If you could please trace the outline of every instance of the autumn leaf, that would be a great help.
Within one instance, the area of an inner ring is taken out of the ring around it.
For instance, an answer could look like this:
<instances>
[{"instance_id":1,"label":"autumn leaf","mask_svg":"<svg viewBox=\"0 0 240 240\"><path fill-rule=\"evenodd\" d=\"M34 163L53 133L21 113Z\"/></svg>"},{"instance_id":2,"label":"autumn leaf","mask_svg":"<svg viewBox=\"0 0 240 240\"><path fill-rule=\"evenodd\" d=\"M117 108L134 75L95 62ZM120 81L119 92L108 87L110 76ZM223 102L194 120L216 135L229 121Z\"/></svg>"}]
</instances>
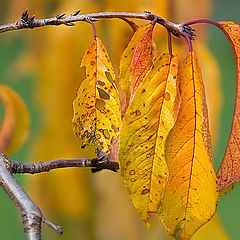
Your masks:
<instances>
[{"instance_id":1,"label":"autumn leaf","mask_svg":"<svg viewBox=\"0 0 240 240\"><path fill-rule=\"evenodd\" d=\"M176 109L176 103L175 103L177 92L176 79L178 67L178 58L168 54L164 54L156 60L138 89L132 102L124 115L120 135L120 141L119 158L124 185L128 191L135 207L143 220L147 222L149 217L149 213L153 212L157 212L160 204L164 189L167 175L167 170L164 153L164 146L166 138L175 121Z\"/></svg>"},{"instance_id":2,"label":"autumn leaf","mask_svg":"<svg viewBox=\"0 0 240 240\"><path fill-rule=\"evenodd\" d=\"M155 45L152 41L152 32L155 25L151 23L143 26L140 26L133 36L127 47L124 51L121 57L120 62L120 67L119 84L125 94L126 100L124 112L127 107L132 100L134 96L136 91L149 69L153 62L154 54L157 55L157 51Z\"/></svg>"},{"instance_id":3,"label":"autumn leaf","mask_svg":"<svg viewBox=\"0 0 240 240\"><path fill-rule=\"evenodd\" d=\"M180 89L181 103L177 120L168 137L166 144L166 162L168 167L169 173L168 181L166 187L160 212L164 224L169 231L171 235L178 239L190 239L192 235L197 229L210 220L214 213L216 208L217 195L216 186L216 178L211 158L211 146L209 142L209 134L204 89L200 71L195 52L190 52L185 59L181 67L180 78Z\"/></svg>"},{"instance_id":4,"label":"autumn leaf","mask_svg":"<svg viewBox=\"0 0 240 240\"><path fill-rule=\"evenodd\" d=\"M233 186L230 186L240 180L240 143L240 118L239 120L240 112L240 72L239 74L240 68L240 26L233 22L219 22L219 27L225 34L228 38L231 44L232 48L234 52L236 65L236 92L235 105L231 131L227 146L223 160L219 169L217 175L218 190L221 191L226 192L224 189L230 190Z\"/></svg>"},{"instance_id":5,"label":"autumn leaf","mask_svg":"<svg viewBox=\"0 0 240 240\"><path fill-rule=\"evenodd\" d=\"M77 96L73 103L74 114L73 119L73 128L75 135L83 140L83 146L90 144L97 147L97 151L101 151L107 154L110 153L112 144L114 140L118 136L121 118L120 113L120 104L117 87L114 81L114 73L107 52L100 39L97 37L92 42L86 51L81 66L86 68L86 78L82 83L78 91Z\"/></svg>"},{"instance_id":6,"label":"autumn leaf","mask_svg":"<svg viewBox=\"0 0 240 240\"><path fill-rule=\"evenodd\" d=\"M26 140L28 136L29 132L29 115L25 104L19 95L15 91L8 87L4 85L0 85L0 99L3 104L5 112L4 118L0 130L0 152L8 154L15 152Z\"/></svg>"}]
</instances>

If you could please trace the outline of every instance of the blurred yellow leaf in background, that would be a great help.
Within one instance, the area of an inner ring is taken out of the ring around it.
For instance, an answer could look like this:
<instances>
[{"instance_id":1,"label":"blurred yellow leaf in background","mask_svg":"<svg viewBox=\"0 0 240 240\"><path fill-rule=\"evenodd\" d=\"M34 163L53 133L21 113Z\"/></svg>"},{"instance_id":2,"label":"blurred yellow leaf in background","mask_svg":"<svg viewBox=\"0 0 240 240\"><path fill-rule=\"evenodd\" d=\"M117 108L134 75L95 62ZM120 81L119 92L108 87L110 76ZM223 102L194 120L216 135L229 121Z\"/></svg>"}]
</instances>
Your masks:
<instances>
[{"instance_id":1,"label":"blurred yellow leaf in background","mask_svg":"<svg viewBox=\"0 0 240 240\"><path fill-rule=\"evenodd\" d=\"M30 123L29 114L25 104L19 95L12 89L4 85L0 85L0 100L4 107L4 117L0 127L0 152L6 154L10 154L19 149L26 140L29 134L29 125Z\"/></svg>"}]
</instances>

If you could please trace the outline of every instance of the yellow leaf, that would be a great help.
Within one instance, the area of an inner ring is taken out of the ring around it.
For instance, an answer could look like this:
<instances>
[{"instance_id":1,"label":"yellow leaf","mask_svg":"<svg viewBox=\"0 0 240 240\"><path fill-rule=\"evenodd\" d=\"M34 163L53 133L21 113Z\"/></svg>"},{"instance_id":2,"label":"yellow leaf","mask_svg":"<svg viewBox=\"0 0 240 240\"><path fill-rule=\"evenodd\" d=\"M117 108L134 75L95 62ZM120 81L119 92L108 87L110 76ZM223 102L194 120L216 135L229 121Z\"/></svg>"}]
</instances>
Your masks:
<instances>
[{"instance_id":1,"label":"yellow leaf","mask_svg":"<svg viewBox=\"0 0 240 240\"><path fill-rule=\"evenodd\" d=\"M4 85L0 85L0 98L3 104L5 112L4 119L0 129L0 152L8 154L15 152L26 140L28 136L29 132L29 115L25 104L19 95L14 91L10 88Z\"/></svg>"},{"instance_id":2,"label":"yellow leaf","mask_svg":"<svg viewBox=\"0 0 240 240\"><path fill-rule=\"evenodd\" d=\"M97 152L101 151L107 154L110 153L110 149L113 141L118 136L121 118L120 111L120 104L117 87L114 81L114 73L107 52L100 39L96 37L85 52L81 66L86 68L86 78L82 83L78 91L77 96L73 103L74 114L73 119L73 129L76 136L83 139L83 146L90 144L96 147Z\"/></svg>"},{"instance_id":3,"label":"yellow leaf","mask_svg":"<svg viewBox=\"0 0 240 240\"><path fill-rule=\"evenodd\" d=\"M178 58L168 54L164 54L156 60L138 89L132 102L124 115L120 135L120 140L119 159L121 167L121 172L125 186L129 193L135 207L143 220L148 223L149 213L158 211L165 185L167 174L164 152L164 146L166 138L175 121L177 86L176 82L178 66Z\"/></svg>"},{"instance_id":4,"label":"yellow leaf","mask_svg":"<svg viewBox=\"0 0 240 240\"><path fill-rule=\"evenodd\" d=\"M200 71L198 66L197 59L195 52L190 52L185 59L181 67L180 80L180 86L181 104L176 122L170 133L166 142L166 161L169 171L169 175L163 199L162 207L160 210L163 222L171 235L178 239L190 239L192 235L197 229L210 220L214 213L216 208L217 195L216 186L216 178L210 155L209 136L209 132L207 128L207 114L206 110L204 89Z\"/></svg>"},{"instance_id":5,"label":"yellow leaf","mask_svg":"<svg viewBox=\"0 0 240 240\"><path fill-rule=\"evenodd\" d=\"M119 84L125 94L126 98L126 108L132 100L134 96L137 89L141 83L147 72L152 64L153 60L153 49L156 49L155 44L153 48L152 36L152 32L154 27L155 26L151 23L143 26L140 26L133 36L127 47L124 51L121 57L120 62L120 69Z\"/></svg>"}]
</instances>

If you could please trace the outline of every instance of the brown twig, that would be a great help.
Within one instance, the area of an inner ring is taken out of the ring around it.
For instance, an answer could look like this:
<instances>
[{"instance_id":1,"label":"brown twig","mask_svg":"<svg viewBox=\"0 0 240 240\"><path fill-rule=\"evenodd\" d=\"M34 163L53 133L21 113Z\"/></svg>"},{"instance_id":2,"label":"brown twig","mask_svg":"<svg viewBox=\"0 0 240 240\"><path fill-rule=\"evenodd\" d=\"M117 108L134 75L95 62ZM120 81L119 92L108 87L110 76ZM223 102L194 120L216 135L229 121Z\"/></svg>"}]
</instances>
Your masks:
<instances>
[{"instance_id":1,"label":"brown twig","mask_svg":"<svg viewBox=\"0 0 240 240\"><path fill-rule=\"evenodd\" d=\"M110 161L106 158L102 157L103 158L97 158L89 159L85 158L73 159L60 159L51 161L34 163L27 163L19 162L11 160L8 159L9 166L13 174L18 173L27 173L34 174L44 172L48 172L51 170L60 168L75 167L89 167L94 169L94 171L105 169L116 171L119 169L119 164L116 162Z\"/></svg>"},{"instance_id":2,"label":"brown twig","mask_svg":"<svg viewBox=\"0 0 240 240\"><path fill-rule=\"evenodd\" d=\"M53 25L57 26L63 24L67 26L74 26L74 22L84 21L88 18L92 21L97 21L98 19L117 18L124 19L131 18L148 20L152 21L152 20L156 19L156 22L160 24L166 28L170 32L177 37L181 37L181 32L185 32L190 37L193 31L191 27L180 24L176 24L172 22L168 21L163 18L150 13L141 13L119 12L104 12L94 13L88 14L78 15L80 11L79 10L75 12L69 16L65 17L65 13L64 13L52 18L42 19L35 19L35 16L30 16L27 10L22 13L20 21L2 25L0 25L0 33L16 30L29 28L31 29L45 26L49 25Z\"/></svg>"}]
</instances>

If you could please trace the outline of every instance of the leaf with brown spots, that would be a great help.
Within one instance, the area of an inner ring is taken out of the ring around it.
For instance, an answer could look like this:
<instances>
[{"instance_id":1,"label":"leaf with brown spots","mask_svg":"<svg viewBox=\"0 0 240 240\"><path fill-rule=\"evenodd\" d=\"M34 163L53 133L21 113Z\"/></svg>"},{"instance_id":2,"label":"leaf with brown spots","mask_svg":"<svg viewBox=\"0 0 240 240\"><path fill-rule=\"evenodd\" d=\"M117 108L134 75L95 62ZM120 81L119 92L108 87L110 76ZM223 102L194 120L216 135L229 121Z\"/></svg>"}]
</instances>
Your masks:
<instances>
[{"instance_id":1,"label":"leaf with brown spots","mask_svg":"<svg viewBox=\"0 0 240 240\"><path fill-rule=\"evenodd\" d=\"M218 190L224 193L229 190L233 187L232 185L240 180L240 26L233 22L219 22L219 27L225 34L228 38L231 44L232 48L234 52L236 65L236 93L234 113L231 130L227 146L223 160L219 169L217 175Z\"/></svg>"},{"instance_id":2,"label":"leaf with brown spots","mask_svg":"<svg viewBox=\"0 0 240 240\"><path fill-rule=\"evenodd\" d=\"M121 57L120 62L120 69L119 84L125 94L126 99L125 100L126 102L123 111L124 112L133 98L137 89L141 83L146 74L150 68L154 60L158 54L155 43L152 40L152 33L155 26L151 23L143 26L140 26L133 36L127 47L124 51Z\"/></svg>"},{"instance_id":3,"label":"leaf with brown spots","mask_svg":"<svg viewBox=\"0 0 240 240\"><path fill-rule=\"evenodd\" d=\"M189 52L182 65L179 80L181 103L176 123L170 132L166 142L166 147L165 151L166 157L166 163L169 171L169 175L164 194L162 205L160 209L161 219L171 235L178 239L186 240L191 238L192 234L199 228L210 220L215 212L217 199L216 178L211 157L211 145L208 126L207 108L206 108L204 88L195 52Z\"/></svg>"},{"instance_id":4,"label":"leaf with brown spots","mask_svg":"<svg viewBox=\"0 0 240 240\"><path fill-rule=\"evenodd\" d=\"M29 115L26 107L23 101L19 95L10 88L4 85L0 85L0 99L3 104L5 112L3 121L1 125L0 132L0 152L8 154L15 152L26 140L28 136L29 132Z\"/></svg>"},{"instance_id":5,"label":"leaf with brown spots","mask_svg":"<svg viewBox=\"0 0 240 240\"><path fill-rule=\"evenodd\" d=\"M124 116L120 133L120 142L119 157L121 173L125 187L128 191L135 207L143 220L148 223L149 213L158 212L166 182L167 173L167 169L165 161L164 147L166 138L170 130L174 125L177 108L177 103L176 99L177 93L177 84L176 84L178 68L178 58L168 54L164 54L156 60L152 66L138 89L132 102L129 106Z\"/></svg>"},{"instance_id":6,"label":"leaf with brown spots","mask_svg":"<svg viewBox=\"0 0 240 240\"><path fill-rule=\"evenodd\" d=\"M83 58L81 66L86 68L86 79L84 79L78 91L77 96L73 103L74 114L73 119L73 130L76 136L83 140L82 148L90 144L97 147L96 148L97 153L103 152L105 154L109 154L113 142L119 134L119 130L121 118L120 113L120 104L118 92L116 85L113 79L115 78L112 66L106 50L100 39L96 37L87 49Z\"/></svg>"}]
</instances>

